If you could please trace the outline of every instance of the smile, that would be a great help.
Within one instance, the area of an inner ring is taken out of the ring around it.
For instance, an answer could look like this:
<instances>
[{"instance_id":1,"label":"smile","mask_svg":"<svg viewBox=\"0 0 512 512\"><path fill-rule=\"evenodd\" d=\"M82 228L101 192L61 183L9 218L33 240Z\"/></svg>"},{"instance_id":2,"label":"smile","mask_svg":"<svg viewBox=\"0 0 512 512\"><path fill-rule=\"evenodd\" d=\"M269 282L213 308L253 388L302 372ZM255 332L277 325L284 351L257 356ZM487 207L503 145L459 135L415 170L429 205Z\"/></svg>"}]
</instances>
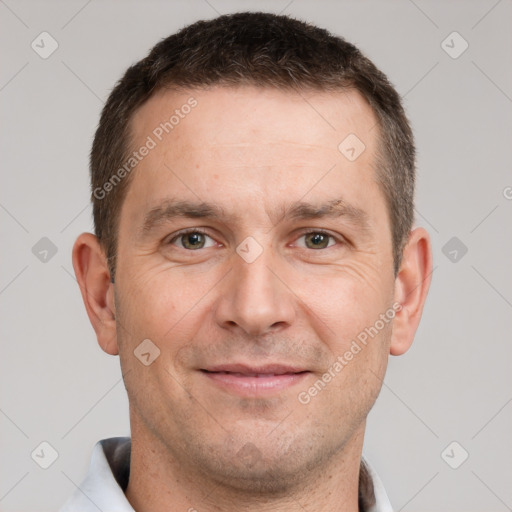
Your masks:
<instances>
[{"instance_id":1,"label":"smile","mask_svg":"<svg viewBox=\"0 0 512 512\"><path fill-rule=\"evenodd\" d=\"M267 365L266 367L254 368L238 365L231 365L228 367L218 367L200 370L207 379L225 391L244 396L250 396L254 397L262 395L266 395L284 390L296 384L304 379L310 372L306 370L287 367L276 365Z\"/></svg>"}]
</instances>

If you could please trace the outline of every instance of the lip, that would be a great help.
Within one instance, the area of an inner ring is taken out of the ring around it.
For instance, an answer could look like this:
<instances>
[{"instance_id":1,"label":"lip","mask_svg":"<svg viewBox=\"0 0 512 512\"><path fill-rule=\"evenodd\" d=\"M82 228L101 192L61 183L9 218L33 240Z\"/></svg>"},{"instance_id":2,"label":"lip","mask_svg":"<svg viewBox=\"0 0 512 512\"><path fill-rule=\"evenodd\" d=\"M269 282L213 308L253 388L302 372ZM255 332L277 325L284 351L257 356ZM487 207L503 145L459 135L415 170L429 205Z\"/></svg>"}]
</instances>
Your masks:
<instances>
[{"instance_id":1,"label":"lip","mask_svg":"<svg viewBox=\"0 0 512 512\"><path fill-rule=\"evenodd\" d=\"M214 383L225 391L248 397L253 396L270 395L288 388L303 380L310 372L302 368L278 364L269 364L260 366L240 364L229 364L209 367L200 370L201 372L209 381Z\"/></svg>"},{"instance_id":2,"label":"lip","mask_svg":"<svg viewBox=\"0 0 512 512\"><path fill-rule=\"evenodd\" d=\"M203 369L209 372L221 372L238 373L248 375L253 374L272 374L277 375L289 373L299 373L307 370L304 368L281 364L277 363L273 364L257 365L249 365L241 363L236 364L228 364L209 366Z\"/></svg>"}]
</instances>

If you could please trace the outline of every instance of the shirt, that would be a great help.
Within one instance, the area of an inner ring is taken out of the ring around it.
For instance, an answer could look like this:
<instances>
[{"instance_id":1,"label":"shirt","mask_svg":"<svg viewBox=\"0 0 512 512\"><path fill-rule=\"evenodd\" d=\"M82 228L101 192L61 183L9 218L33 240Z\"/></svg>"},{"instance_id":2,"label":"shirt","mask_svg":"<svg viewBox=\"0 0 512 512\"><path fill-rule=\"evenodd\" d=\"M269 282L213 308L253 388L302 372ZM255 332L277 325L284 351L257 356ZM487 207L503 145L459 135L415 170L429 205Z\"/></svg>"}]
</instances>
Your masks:
<instances>
[{"instance_id":1,"label":"shirt","mask_svg":"<svg viewBox=\"0 0 512 512\"><path fill-rule=\"evenodd\" d=\"M100 510L107 512L135 512L124 493L128 485L130 465L131 437L115 437L101 440L94 446L88 472L82 484L77 488L64 505L60 508L59 512L96 512ZM359 507L361 512L392 512L391 505L381 480L364 458L361 462L359 493Z\"/></svg>"}]
</instances>

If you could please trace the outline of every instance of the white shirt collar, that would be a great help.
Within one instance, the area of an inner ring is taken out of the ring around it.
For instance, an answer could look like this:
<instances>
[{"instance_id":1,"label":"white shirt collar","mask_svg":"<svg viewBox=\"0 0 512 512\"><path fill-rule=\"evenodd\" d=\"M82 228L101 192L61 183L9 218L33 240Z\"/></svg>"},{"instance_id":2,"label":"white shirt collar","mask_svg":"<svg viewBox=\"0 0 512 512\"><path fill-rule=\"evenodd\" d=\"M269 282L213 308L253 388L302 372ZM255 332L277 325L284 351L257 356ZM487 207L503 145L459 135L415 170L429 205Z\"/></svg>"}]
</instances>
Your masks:
<instances>
[{"instance_id":1,"label":"white shirt collar","mask_svg":"<svg viewBox=\"0 0 512 512\"><path fill-rule=\"evenodd\" d=\"M106 512L135 512L125 496L123 489L127 487L129 472L131 441L129 437L118 437L100 440L94 447L88 472L86 477L80 486L74 492L58 512L96 512L100 510ZM392 512L392 508L385 490L379 477L365 458L365 464L373 482L376 504L366 512Z\"/></svg>"}]
</instances>

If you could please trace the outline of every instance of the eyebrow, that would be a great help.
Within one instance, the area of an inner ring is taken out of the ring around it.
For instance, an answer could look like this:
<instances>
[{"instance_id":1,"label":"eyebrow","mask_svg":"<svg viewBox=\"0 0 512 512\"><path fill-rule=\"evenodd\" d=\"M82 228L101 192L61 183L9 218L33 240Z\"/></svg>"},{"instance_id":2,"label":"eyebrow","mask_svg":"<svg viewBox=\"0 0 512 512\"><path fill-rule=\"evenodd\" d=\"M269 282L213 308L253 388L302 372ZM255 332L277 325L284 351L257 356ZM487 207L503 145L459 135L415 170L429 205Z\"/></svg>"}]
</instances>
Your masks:
<instances>
[{"instance_id":1,"label":"eyebrow","mask_svg":"<svg viewBox=\"0 0 512 512\"><path fill-rule=\"evenodd\" d=\"M341 199L335 199L321 205L317 205L305 202L298 202L293 204L285 216L293 220L332 218L344 217L354 224L363 229L369 229L370 225L368 214L363 210L348 203Z\"/></svg>"},{"instance_id":2,"label":"eyebrow","mask_svg":"<svg viewBox=\"0 0 512 512\"><path fill-rule=\"evenodd\" d=\"M226 214L225 210L218 205L201 201L175 200L169 199L150 209L144 217L141 232L142 236L148 233L158 226L177 218L209 219L221 221L236 221L240 219L240 214ZM276 212L269 213L269 218L280 218L274 224L287 219L294 221L345 217L351 224L364 231L370 231L370 223L368 214L363 210L348 203L342 199L335 199L322 204L315 204L302 201L298 201L288 206L281 207L281 215L277 215Z\"/></svg>"}]
</instances>

